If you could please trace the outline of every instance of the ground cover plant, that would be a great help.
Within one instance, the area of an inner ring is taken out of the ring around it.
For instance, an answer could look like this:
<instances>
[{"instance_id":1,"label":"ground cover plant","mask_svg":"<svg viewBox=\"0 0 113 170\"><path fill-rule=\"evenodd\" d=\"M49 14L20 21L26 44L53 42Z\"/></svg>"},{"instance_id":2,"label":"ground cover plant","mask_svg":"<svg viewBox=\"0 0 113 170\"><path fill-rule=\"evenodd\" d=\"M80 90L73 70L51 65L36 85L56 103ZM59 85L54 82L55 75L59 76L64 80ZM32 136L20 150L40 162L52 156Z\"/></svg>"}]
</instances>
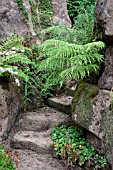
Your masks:
<instances>
[{"instance_id":1,"label":"ground cover plant","mask_svg":"<svg viewBox=\"0 0 113 170\"><path fill-rule=\"evenodd\" d=\"M105 157L98 153L97 152L93 146L86 140L83 129L81 128L73 127L69 127L62 125L62 126L54 128L53 132L51 132L51 137L53 141L54 145L54 150L55 150L57 155L65 161L66 160L66 167L73 166L76 164L82 167L84 167L87 165L89 166L85 168L93 169L91 168L93 167L96 169L107 168L108 165L107 160Z\"/></svg>"},{"instance_id":2,"label":"ground cover plant","mask_svg":"<svg viewBox=\"0 0 113 170\"><path fill-rule=\"evenodd\" d=\"M4 149L0 143L0 170L16 170L16 168L11 159L9 156L10 155L7 155Z\"/></svg>"}]
</instances>

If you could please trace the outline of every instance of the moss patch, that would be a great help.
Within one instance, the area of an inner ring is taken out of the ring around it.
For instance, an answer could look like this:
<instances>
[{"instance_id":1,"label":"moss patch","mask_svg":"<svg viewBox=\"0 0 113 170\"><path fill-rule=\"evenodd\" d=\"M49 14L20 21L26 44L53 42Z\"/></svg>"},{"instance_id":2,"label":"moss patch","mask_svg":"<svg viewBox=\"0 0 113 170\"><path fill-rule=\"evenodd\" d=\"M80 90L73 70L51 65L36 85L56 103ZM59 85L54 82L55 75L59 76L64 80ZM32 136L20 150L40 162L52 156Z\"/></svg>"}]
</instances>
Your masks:
<instances>
[{"instance_id":1,"label":"moss patch","mask_svg":"<svg viewBox=\"0 0 113 170\"><path fill-rule=\"evenodd\" d=\"M80 84L79 84L75 92L74 97L72 101L72 113L77 115L77 123L80 124L82 123L82 126L87 129L87 128L89 125L92 115L92 102L93 98L97 95L99 88L99 87L83 82Z\"/></svg>"}]
</instances>

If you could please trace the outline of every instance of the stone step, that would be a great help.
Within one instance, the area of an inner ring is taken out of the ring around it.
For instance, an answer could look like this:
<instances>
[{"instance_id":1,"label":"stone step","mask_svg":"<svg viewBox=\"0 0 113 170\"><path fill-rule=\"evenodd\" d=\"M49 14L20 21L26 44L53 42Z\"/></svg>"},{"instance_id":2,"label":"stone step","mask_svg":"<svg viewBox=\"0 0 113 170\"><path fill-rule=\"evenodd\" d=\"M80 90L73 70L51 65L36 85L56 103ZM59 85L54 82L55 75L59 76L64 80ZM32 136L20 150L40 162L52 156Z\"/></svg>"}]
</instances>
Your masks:
<instances>
[{"instance_id":1,"label":"stone step","mask_svg":"<svg viewBox=\"0 0 113 170\"><path fill-rule=\"evenodd\" d=\"M51 129L48 130L43 132L40 132L36 133L38 132L28 131L20 131L15 134L11 141L10 146L15 149L25 149L34 151L40 154L49 154L53 145L53 144L52 140L50 136L50 132L53 130Z\"/></svg>"},{"instance_id":2,"label":"stone step","mask_svg":"<svg viewBox=\"0 0 113 170\"><path fill-rule=\"evenodd\" d=\"M71 102L73 97L71 96L63 95L65 96L59 96L61 97L57 96L59 97L49 98L48 101L49 105L55 107L55 109L56 109L65 113L70 114L71 114Z\"/></svg>"},{"instance_id":3,"label":"stone step","mask_svg":"<svg viewBox=\"0 0 113 170\"><path fill-rule=\"evenodd\" d=\"M67 115L52 108L46 107L44 108L38 109L34 112L29 112L22 114L21 118L19 120L19 126L18 130L31 131L35 131L39 132L47 130L50 128L57 126L61 125L59 124L65 124L68 119L68 115Z\"/></svg>"},{"instance_id":4,"label":"stone step","mask_svg":"<svg viewBox=\"0 0 113 170\"><path fill-rule=\"evenodd\" d=\"M46 154L42 156L42 154L39 154L35 152L27 150L23 150L19 149L20 150L15 150L17 151L19 156L18 158L19 160L18 159L19 164L18 162L18 168L17 166L16 170L64 170L69 169L74 170L83 170L80 167L76 166L74 168L72 167L68 169L68 168L66 163L63 163L65 162L59 159L54 158L51 154Z\"/></svg>"}]
</instances>

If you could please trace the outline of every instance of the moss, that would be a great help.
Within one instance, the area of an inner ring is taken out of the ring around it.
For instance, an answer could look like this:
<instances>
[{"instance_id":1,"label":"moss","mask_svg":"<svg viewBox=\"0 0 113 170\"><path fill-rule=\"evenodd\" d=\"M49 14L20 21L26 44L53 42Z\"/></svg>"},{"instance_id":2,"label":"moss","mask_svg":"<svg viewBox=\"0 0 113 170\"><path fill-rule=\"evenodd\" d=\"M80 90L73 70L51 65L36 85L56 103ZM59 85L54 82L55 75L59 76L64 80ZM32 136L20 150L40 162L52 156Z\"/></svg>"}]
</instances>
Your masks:
<instances>
[{"instance_id":1,"label":"moss","mask_svg":"<svg viewBox=\"0 0 113 170\"><path fill-rule=\"evenodd\" d=\"M78 124L82 122L83 127L88 127L90 120L92 116L91 117L92 111L92 102L93 98L97 95L99 88L100 87L96 86L83 82L80 84L79 84L74 95L74 97L72 103L72 112L73 114L77 114L77 118Z\"/></svg>"}]
</instances>

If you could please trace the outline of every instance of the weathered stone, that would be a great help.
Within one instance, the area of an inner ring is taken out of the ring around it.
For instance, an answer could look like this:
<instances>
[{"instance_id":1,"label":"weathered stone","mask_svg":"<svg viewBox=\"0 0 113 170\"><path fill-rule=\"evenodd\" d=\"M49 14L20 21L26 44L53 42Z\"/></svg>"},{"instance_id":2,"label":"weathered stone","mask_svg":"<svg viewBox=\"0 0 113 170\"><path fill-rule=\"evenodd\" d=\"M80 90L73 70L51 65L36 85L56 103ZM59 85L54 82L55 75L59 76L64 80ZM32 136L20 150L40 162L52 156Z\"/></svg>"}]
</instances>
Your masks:
<instances>
[{"instance_id":1,"label":"weathered stone","mask_svg":"<svg viewBox=\"0 0 113 170\"><path fill-rule=\"evenodd\" d=\"M49 105L55 107L57 110L62 111L68 114L72 113L71 112L71 102L73 97L72 96L68 96L64 95L65 96L50 98L48 99L48 103L51 104Z\"/></svg>"},{"instance_id":2,"label":"weathered stone","mask_svg":"<svg viewBox=\"0 0 113 170\"><path fill-rule=\"evenodd\" d=\"M66 123L68 119L68 115L62 113L51 108L47 107L38 109L34 112L32 112L22 113L21 118L19 120L19 126L18 130L37 131L35 132L38 132L48 130L49 128L53 128L55 126L60 126L58 125Z\"/></svg>"},{"instance_id":3,"label":"weathered stone","mask_svg":"<svg viewBox=\"0 0 113 170\"><path fill-rule=\"evenodd\" d=\"M97 0L95 11L95 29L98 29L94 31L96 31L96 34L98 34L98 38L103 40L109 43L112 43L113 39L113 1L111 0Z\"/></svg>"},{"instance_id":4,"label":"weathered stone","mask_svg":"<svg viewBox=\"0 0 113 170\"><path fill-rule=\"evenodd\" d=\"M107 48L105 55L105 68L103 73L100 79L99 80L98 85L103 89L111 90L113 87L113 46L111 46Z\"/></svg>"},{"instance_id":5,"label":"weathered stone","mask_svg":"<svg viewBox=\"0 0 113 170\"><path fill-rule=\"evenodd\" d=\"M52 140L50 136L51 129L50 129L47 131L40 132L36 133L38 132L28 131L20 131L14 135L14 136L11 142L11 147L13 148L26 149L34 151L41 154L47 154L51 151L53 144Z\"/></svg>"},{"instance_id":6,"label":"weathered stone","mask_svg":"<svg viewBox=\"0 0 113 170\"><path fill-rule=\"evenodd\" d=\"M68 14L67 9L67 5L66 0L52 0L52 4L54 13L54 17L53 20L55 24L64 25L72 26L71 25L71 21Z\"/></svg>"},{"instance_id":7,"label":"weathered stone","mask_svg":"<svg viewBox=\"0 0 113 170\"><path fill-rule=\"evenodd\" d=\"M18 158L19 162L18 166L16 170L66 170L66 167L64 163L60 159L52 158L54 157L50 154L44 154L46 155L39 154L35 152L27 150L23 150L19 149L15 151L17 152L19 156ZM84 168L81 168L75 165L76 166L72 169L75 170L81 170Z\"/></svg>"},{"instance_id":8,"label":"weathered stone","mask_svg":"<svg viewBox=\"0 0 113 170\"><path fill-rule=\"evenodd\" d=\"M84 83L86 84L80 84L77 89L74 96L72 103L73 120L78 124L80 125L92 133L99 138L104 145L105 146L108 146L108 148L106 147L107 148L104 147L104 151L106 151L106 155L110 163L112 163L112 152L111 152L113 145L113 112L112 97L112 93L111 91L103 90L99 90L99 88L95 86L88 84ZM110 147L110 148L107 152L106 148L108 149Z\"/></svg>"},{"instance_id":9,"label":"weathered stone","mask_svg":"<svg viewBox=\"0 0 113 170\"><path fill-rule=\"evenodd\" d=\"M24 16L22 11L19 8L17 2L16 4L16 0L10 0L12 1L6 0L1 0L0 3L0 37L6 35L11 35L15 33L20 36L25 37L26 37L27 32L28 34L28 29L26 21L24 20Z\"/></svg>"},{"instance_id":10,"label":"weathered stone","mask_svg":"<svg viewBox=\"0 0 113 170\"><path fill-rule=\"evenodd\" d=\"M18 88L13 83L9 83L6 81L2 80L0 83L0 125L2 130L1 131L0 137L1 135L3 138L7 138L8 136L9 131L10 131L13 126L17 116L19 114L20 110L20 102L21 104L20 95L18 93Z\"/></svg>"},{"instance_id":11,"label":"weathered stone","mask_svg":"<svg viewBox=\"0 0 113 170\"><path fill-rule=\"evenodd\" d=\"M38 8L40 1L37 1L33 2L35 7L36 7L37 14L35 14L37 19L36 23L34 23L33 20L34 14L32 14L32 9L30 4L28 0L23 0L23 9L24 7L26 11L26 15L23 11L19 6L16 1L17 0L1 0L0 3L0 37L4 36L5 35L11 35L15 33L20 36L24 37L25 38L31 38L32 43L36 41L36 42L40 44L42 40L37 37L37 33L41 30L40 24L35 24L39 22L41 22L40 19L39 9ZM52 0L52 3L54 14L53 20L55 24L68 25L70 26L71 24L67 11L66 0L60 1L62 0ZM26 17L27 15L27 19ZM32 38L31 36L32 34Z\"/></svg>"}]
</instances>

